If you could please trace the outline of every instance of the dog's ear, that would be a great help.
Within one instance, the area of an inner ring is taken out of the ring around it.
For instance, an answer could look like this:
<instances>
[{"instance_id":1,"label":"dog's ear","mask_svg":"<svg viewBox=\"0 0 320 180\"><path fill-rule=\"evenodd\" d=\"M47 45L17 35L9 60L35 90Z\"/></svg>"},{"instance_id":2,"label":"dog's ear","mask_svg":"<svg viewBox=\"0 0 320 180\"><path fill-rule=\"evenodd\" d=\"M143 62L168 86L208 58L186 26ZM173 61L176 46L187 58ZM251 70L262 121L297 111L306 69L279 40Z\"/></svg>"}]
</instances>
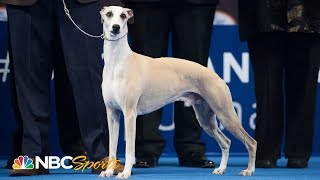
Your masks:
<instances>
[{"instance_id":1,"label":"dog's ear","mask_svg":"<svg viewBox=\"0 0 320 180\"><path fill-rule=\"evenodd\" d=\"M133 10L129 9L130 8L125 8L125 10L127 13L129 17L128 18L128 22L131 24L133 24L134 20L134 15Z\"/></svg>"},{"instance_id":2,"label":"dog's ear","mask_svg":"<svg viewBox=\"0 0 320 180\"><path fill-rule=\"evenodd\" d=\"M100 14L103 15L103 14L108 8L108 6L104 6L100 11Z\"/></svg>"}]
</instances>

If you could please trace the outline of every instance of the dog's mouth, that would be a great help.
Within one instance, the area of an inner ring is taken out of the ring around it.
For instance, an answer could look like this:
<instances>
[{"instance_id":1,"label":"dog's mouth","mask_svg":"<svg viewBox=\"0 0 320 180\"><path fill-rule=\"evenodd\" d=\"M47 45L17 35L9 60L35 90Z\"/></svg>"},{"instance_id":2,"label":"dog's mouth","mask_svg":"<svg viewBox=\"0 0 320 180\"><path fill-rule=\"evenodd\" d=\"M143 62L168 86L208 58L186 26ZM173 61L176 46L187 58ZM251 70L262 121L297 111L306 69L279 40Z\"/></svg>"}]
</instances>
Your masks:
<instances>
[{"instance_id":1,"label":"dog's mouth","mask_svg":"<svg viewBox=\"0 0 320 180\"><path fill-rule=\"evenodd\" d=\"M114 36L118 35L120 32L121 31L110 31L111 35Z\"/></svg>"}]
</instances>

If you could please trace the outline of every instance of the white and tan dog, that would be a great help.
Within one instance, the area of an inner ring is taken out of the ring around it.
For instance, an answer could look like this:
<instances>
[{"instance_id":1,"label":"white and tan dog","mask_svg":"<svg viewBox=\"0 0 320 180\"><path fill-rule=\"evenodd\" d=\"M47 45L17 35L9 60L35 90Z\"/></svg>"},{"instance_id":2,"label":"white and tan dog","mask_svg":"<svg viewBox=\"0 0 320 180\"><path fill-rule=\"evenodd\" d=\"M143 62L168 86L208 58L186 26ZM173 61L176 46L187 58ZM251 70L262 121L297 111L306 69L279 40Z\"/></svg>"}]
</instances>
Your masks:
<instances>
[{"instance_id":1,"label":"white and tan dog","mask_svg":"<svg viewBox=\"0 0 320 180\"><path fill-rule=\"evenodd\" d=\"M116 178L127 178L131 176L132 167L135 162L136 116L149 113L175 101L183 101L186 106L192 106L194 110L199 123L207 133L217 141L222 151L222 157L220 166L213 171L214 174L223 174L226 169L231 141L221 132L217 125L216 115L224 127L228 130L244 144L249 153L249 161L247 169L243 170L240 174L245 176L252 175L255 170L255 156L257 143L242 127L233 106L231 95L228 87L224 81L215 73L211 70L196 63L185 60L173 58L159 58L155 59L135 53L130 48L127 41L127 32L128 34L127 22L133 21L133 12L129 9L116 6L109 6L102 9L100 13L103 21L103 29L105 38L104 43L104 59L105 63L103 73L102 91L107 113L109 132L109 164L106 171L101 172L100 177L109 177L113 175L118 141L120 113L123 112L125 124L126 152L125 155L125 167L123 172L118 174Z\"/></svg>"}]
</instances>

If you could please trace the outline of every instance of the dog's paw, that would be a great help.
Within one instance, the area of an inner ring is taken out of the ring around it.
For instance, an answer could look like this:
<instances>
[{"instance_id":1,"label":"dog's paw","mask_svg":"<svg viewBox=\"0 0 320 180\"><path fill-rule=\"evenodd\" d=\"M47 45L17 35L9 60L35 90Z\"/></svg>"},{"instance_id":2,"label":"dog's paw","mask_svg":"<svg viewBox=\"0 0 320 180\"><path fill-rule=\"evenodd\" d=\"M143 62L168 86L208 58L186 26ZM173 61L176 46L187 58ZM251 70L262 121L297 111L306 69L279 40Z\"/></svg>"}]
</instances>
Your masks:
<instances>
[{"instance_id":1,"label":"dog's paw","mask_svg":"<svg viewBox=\"0 0 320 180\"><path fill-rule=\"evenodd\" d=\"M105 170L107 171L102 171L99 176L100 177L111 177L113 175L113 171L110 169Z\"/></svg>"},{"instance_id":2,"label":"dog's paw","mask_svg":"<svg viewBox=\"0 0 320 180\"><path fill-rule=\"evenodd\" d=\"M254 171L252 170L247 169L242 171L238 174L240 175L245 176L250 176L254 174Z\"/></svg>"},{"instance_id":3,"label":"dog's paw","mask_svg":"<svg viewBox=\"0 0 320 180\"><path fill-rule=\"evenodd\" d=\"M218 167L220 168L215 168L213 172L211 173L216 174L224 174L226 170L227 169L223 168Z\"/></svg>"},{"instance_id":4,"label":"dog's paw","mask_svg":"<svg viewBox=\"0 0 320 180\"><path fill-rule=\"evenodd\" d=\"M131 173L122 172L118 173L119 174L115 177L118 179L126 179L130 177L131 175Z\"/></svg>"}]
</instances>

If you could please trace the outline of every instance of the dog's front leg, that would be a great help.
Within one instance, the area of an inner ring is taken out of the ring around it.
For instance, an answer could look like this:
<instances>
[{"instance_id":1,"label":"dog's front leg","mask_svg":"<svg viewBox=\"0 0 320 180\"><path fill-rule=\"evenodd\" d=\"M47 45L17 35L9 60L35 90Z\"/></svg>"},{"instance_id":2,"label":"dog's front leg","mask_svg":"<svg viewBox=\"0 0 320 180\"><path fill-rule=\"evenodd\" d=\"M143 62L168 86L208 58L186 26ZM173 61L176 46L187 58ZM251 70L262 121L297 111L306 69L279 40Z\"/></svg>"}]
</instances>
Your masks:
<instances>
[{"instance_id":1,"label":"dog's front leg","mask_svg":"<svg viewBox=\"0 0 320 180\"><path fill-rule=\"evenodd\" d=\"M125 161L125 167L123 172L118 174L117 177L118 178L122 179L129 178L131 175L132 167L135 163L135 147L136 127L136 120L137 114L136 110L131 110L131 109L123 112L124 116L125 126L126 148Z\"/></svg>"},{"instance_id":2,"label":"dog's front leg","mask_svg":"<svg viewBox=\"0 0 320 180\"><path fill-rule=\"evenodd\" d=\"M109 134L109 160L106 171L102 171L99 176L100 177L111 177L113 174L117 164L118 164L117 161L116 156L118 140L119 133L119 129L120 117L121 111L118 110L106 104L106 108L108 124Z\"/></svg>"}]
</instances>

